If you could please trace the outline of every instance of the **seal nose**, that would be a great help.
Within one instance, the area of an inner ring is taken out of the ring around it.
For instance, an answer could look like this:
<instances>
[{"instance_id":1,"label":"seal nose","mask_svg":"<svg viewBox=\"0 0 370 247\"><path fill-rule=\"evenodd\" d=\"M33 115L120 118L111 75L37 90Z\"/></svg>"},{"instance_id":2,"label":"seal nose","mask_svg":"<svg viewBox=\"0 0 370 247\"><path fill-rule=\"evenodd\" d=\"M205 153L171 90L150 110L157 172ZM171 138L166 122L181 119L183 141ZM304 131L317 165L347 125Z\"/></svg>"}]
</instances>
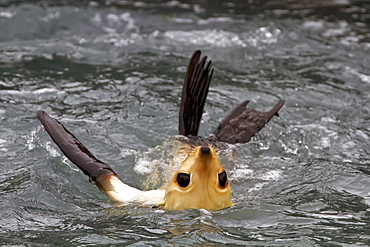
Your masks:
<instances>
[{"instance_id":1,"label":"seal nose","mask_svg":"<svg viewBox=\"0 0 370 247\"><path fill-rule=\"evenodd\" d=\"M202 146L200 150L201 152L201 154L209 154L210 152L210 148L207 146Z\"/></svg>"}]
</instances>

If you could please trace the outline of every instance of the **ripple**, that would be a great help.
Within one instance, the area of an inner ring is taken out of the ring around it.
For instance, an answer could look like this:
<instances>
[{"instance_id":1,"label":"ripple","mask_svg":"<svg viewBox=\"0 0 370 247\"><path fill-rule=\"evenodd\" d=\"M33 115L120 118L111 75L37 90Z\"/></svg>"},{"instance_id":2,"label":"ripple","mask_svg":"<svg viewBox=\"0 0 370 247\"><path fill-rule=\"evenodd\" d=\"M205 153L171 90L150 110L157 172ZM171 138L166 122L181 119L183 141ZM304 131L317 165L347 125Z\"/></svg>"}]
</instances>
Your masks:
<instances>
[{"instance_id":1,"label":"ripple","mask_svg":"<svg viewBox=\"0 0 370 247\"><path fill-rule=\"evenodd\" d=\"M2 168L0 179L1 208L0 213L0 243L18 245L236 245L276 246L367 245L369 241L369 139L369 38L368 13L365 2L331 1L324 6L321 2L303 3L282 1L259 4L255 1L203 1L195 4L176 1L149 2L127 1L97 1L82 3L64 1L24 3L5 1L0 9L1 36L0 41L0 117L2 132L0 139L0 161ZM177 134L179 98L189 56L196 49L201 49L213 62L215 71L202 122L201 134L207 136L231 108L243 99L251 99L250 107L266 111L279 97L286 101L279 118L275 118L248 144L229 145L225 151L218 154L230 177L235 206L216 212L200 210L168 211L131 205L117 208L61 153L43 130L35 114L41 108L56 117L99 157L110 165L130 185L145 189L158 188L170 178L182 157L173 152L175 145L169 137Z\"/></svg>"},{"instance_id":2,"label":"ripple","mask_svg":"<svg viewBox=\"0 0 370 247\"><path fill-rule=\"evenodd\" d=\"M170 41L180 43L188 43L203 46L210 45L213 47L233 47L238 46L242 47L251 46L256 47L264 44L269 45L277 42L281 32L279 29L275 29L271 30L267 27L260 27L257 31L238 34L232 32L215 30L206 30L186 32L182 31L167 31L163 34L164 38Z\"/></svg>"}]
</instances>

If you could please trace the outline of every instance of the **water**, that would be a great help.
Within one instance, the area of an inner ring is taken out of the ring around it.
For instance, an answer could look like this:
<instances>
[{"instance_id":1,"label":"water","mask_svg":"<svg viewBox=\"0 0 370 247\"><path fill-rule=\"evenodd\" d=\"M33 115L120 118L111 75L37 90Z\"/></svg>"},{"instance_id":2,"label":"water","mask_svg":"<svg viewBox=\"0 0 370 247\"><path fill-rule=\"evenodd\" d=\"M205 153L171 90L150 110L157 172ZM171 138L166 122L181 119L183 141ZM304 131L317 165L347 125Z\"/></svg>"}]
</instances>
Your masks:
<instances>
[{"instance_id":1,"label":"water","mask_svg":"<svg viewBox=\"0 0 370 247\"><path fill-rule=\"evenodd\" d=\"M244 2L204 1L200 3L171 1L140 2L132 1L84 1L78 4L73 1L0 1L0 160L2 171L0 177L1 208L0 213L0 242L2 246L55 246L127 245L136 246L202 245L305 246L367 246L370 242L370 168L369 164L370 136L370 25L370 4L366 1L319 1L305 4L273 0ZM212 59L215 71L199 134L207 136L231 108L245 99L251 100L250 107L266 111L282 98L287 102L275 119L248 144L230 146L225 150L220 150L220 156L231 180L234 207L215 212L192 210L174 212L131 205L119 208L115 207L64 157L44 131L36 117L36 110L44 110L61 121L99 158L111 165L126 183L139 188L155 188L163 183L174 158L171 153L172 137L177 134L177 120L181 88L188 59L197 48Z\"/></svg>"}]
</instances>

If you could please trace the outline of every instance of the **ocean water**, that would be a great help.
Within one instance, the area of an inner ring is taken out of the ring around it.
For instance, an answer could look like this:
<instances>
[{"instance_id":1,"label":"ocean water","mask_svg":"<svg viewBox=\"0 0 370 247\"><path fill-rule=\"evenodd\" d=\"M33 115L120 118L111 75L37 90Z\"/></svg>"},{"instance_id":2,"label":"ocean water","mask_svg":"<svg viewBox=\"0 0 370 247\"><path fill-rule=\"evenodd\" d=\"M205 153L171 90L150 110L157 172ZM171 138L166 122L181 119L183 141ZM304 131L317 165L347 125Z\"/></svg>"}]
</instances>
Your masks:
<instances>
[{"instance_id":1,"label":"ocean water","mask_svg":"<svg viewBox=\"0 0 370 247\"><path fill-rule=\"evenodd\" d=\"M286 1L188 1L52 1L0 1L0 240L0 246L190 246L221 246L368 246L370 242L370 45L370 3L364 0ZM60 121L99 158L111 166L127 184L142 189L152 189L162 185L171 174L172 164L177 157L172 154L173 139L177 134L180 97L187 64L193 52L199 49L212 60L215 70L201 125L200 136L208 136L232 107L246 99L250 100L249 107L265 112L282 98L286 102L279 114L248 144L229 145L223 150L218 150L220 158L229 175L235 206L215 212L200 210L168 211L133 205L116 207L63 155L44 130L36 116L37 110L44 110Z\"/></svg>"}]
</instances>

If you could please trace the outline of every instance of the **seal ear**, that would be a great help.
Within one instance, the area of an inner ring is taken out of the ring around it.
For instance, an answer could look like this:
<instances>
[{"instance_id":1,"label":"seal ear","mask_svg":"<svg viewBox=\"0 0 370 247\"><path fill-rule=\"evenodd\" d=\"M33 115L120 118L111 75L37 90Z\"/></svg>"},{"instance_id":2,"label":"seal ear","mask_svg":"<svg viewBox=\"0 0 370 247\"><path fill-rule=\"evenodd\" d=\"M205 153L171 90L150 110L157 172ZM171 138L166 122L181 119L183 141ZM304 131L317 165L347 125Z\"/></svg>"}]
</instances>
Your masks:
<instances>
[{"instance_id":1,"label":"seal ear","mask_svg":"<svg viewBox=\"0 0 370 247\"><path fill-rule=\"evenodd\" d=\"M273 116L279 116L278 112L283 105L285 101L281 100L268 112L260 112L250 108L245 107L250 101L246 100L234 108L222 121L217 128L213 133L217 141L221 141L231 143L245 143L247 142L268 123Z\"/></svg>"},{"instance_id":2,"label":"seal ear","mask_svg":"<svg viewBox=\"0 0 370 247\"><path fill-rule=\"evenodd\" d=\"M198 136L199 127L200 123L212 76L213 70L211 67L211 60L206 64L207 56L204 56L200 62L201 51L197 50L192 56L189 63L183 87L180 107L179 120L179 134L186 136Z\"/></svg>"}]
</instances>

